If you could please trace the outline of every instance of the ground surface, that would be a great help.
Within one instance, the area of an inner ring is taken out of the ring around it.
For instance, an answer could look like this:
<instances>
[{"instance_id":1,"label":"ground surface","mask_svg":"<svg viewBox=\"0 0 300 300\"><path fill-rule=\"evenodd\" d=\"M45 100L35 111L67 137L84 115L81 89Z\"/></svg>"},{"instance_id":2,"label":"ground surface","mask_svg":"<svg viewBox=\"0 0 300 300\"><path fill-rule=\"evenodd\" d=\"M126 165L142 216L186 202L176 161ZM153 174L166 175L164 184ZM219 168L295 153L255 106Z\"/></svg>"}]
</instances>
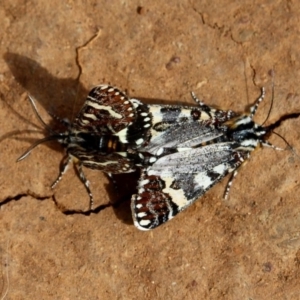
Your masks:
<instances>
[{"instance_id":1,"label":"ground surface","mask_svg":"<svg viewBox=\"0 0 300 300\"><path fill-rule=\"evenodd\" d=\"M189 93L192 90L207 103L242 112L259 96L261 86L266 86L267 96L256 117L256 122L263 122L270 106L272 74L275 82L274 106L268 122L272 122L285 113L300 110L299 92L300 72L300 24L299 20L300 4L296 1L222 1L171 1L88 1L30 1L12 0L0 6L1 43L0 54L0 121L1 125L0 162L1 207L0 218L1 297L7 299L299 299L300 253L299 157L288 151L276 152L270 149L255 152L234 183L228 201L222 199L226 180L216 186L187 210L165 225L150 232L139 232L132 224L129 207L130 194L134 192L126 177L119 180L122 185L118 195L104 174L87 170L97 205L107 205L121 198L126 201L115 208L109 206L92 215L73 214L65 215L62 211L87 210L88 196L71 168L54 192L48 187L57 175L59 163L63 154L62 149L54 143L40 146L25 160L19 163L14 162L33 142L44 134L26 98L27 92L36 98L42 115L52 125L51 119L45 112L49 110L60 116L71 118L78 110L90 88L101 83L110 83L128 91L129 95L158 103L192 103ZM300 120L292 120L283 124L278 130L300 155L299 129ZM274 135L269 139L278 146L285 147L285 143Z\"/></svg>"}]
</instances>

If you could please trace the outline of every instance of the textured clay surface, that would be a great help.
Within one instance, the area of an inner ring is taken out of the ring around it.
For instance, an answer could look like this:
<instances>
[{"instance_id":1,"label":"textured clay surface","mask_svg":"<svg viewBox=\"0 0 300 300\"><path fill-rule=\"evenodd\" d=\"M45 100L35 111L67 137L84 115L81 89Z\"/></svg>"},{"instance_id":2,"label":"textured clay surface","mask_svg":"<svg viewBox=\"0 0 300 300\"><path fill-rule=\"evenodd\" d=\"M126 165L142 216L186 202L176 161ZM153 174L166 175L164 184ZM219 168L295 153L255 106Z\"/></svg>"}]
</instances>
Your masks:
<instances>
[{"instance_id":1,"label":"textured clay surface","mask_svg":"<svg viewBox=\"0 0 300 300\"><path fill-rule=\"evenodd\" d=\"M1 205L0 218L0 283L1 299L300 299L300 250L299 157L300 153L299 130L300 120L288 120L276 131L292 145L295 151L257 150L236 178L227 201L222 199L226 178L187 210L165 225L150 232L139 231L133 226L130 211L130 195L134 193L137 175L120 177L117 192L107 177L100 172L85 170L100 212L86 216L78 212L88 209L88 197L73 169L69 170L55 190L48 188L57 175L63 149L54 142L39 146L25 161L16 163L16 159L35 141L45 135L27 99L27 93L36 98L41 115L52 127L55 122L48 116L47 111L71 120L82 104L88 91L96 84L110 83L149 103L193 103L188 92L193 91L208 104L243 112L259 96L261 85L266 87L267 95L256 116L256 122L263 123L268 113L272 96L272 79L275 83L274 104L268 123L273 122L283 114L300 110L299 91L300 74L299 1L216 1L212 0L134 1L14 1L2 1L0 9L1 44L0 53L0 121L1 125L0 162ZM278 136L272 135L269 140L280 147L287 148L285 142Z\"/></svg>"}]
</instances>

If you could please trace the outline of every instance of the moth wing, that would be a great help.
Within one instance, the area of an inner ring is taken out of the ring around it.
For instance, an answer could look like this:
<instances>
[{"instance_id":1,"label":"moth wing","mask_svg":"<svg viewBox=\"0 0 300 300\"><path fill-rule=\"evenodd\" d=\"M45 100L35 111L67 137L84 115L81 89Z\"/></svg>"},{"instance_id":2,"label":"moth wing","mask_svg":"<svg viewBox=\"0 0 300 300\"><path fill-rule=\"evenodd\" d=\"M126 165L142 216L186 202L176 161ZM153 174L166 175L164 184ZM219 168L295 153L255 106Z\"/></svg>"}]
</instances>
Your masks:
<instances>
[{"instance_id":1,"label":"moth wing","mask_svg":"<svg viewBox=\"0 0 300 300\"><path fill-rule=\"evenodd\" d=\"M103 133L104 130L113 129L114 132L118 132L128 126L132 122L134 121L134 107L125 93L114 87L106 85L100 85L95 87L90 91L84 104L74 121L74 127L81 129L91 129L95 132Z\"/></svg>"},{"instance_id":2,"label":"moth wing","mask_svg":"<svg viewBox=\"0 0 300 300\"><path fill-rule=\"evenodd\" d=\"M135 143L139 146L147 139L149 128L151 125L151 119L148 112L148 107L135 99L130 99L125 93L118 89L118 88L106 85L100 85L95 87L90 91L84 104L74 121L73 126L74 130L81 132L91 132L95 134L115 135L119 136L121 142L126 143Z\"/></svg>"},{"instance_id":3,"label":"moth wing","mask_svg":"<svg viewBox=\"0 0 300 300\"><path fill-rule=\"evenodd\" d=\"M186 122L173 124L165 131L158 135L157 135L150 140L149 144L146 145L143 150L155 155L160 152L160 149L165 148L188 148L195 147L219 137L225 133L222 130L213 126L211 121L190 121Z\"/></svg>"},{"instance_id":4,"label":"moth wing","mask_svg":"<svg viewBox=\"0 0 300 300\"><path fill-rule=\"evenodd\" d=\"M212 169L216 166L222 163L229 156L233 153L236 143L232 142L225 142L223 143L211 144L197 148L193 148L167 155L160 158L150 167L147 170L148 173L152 175L168 175L172 176L177 173L186 174L196 174L200 172Z\"/></svg>"},{"instance_id":5,"label":"moth wing","mask_svg":"<svg viewBox=\"0 0 300 300\"><path fill-rule=\"evenodd\" d=\"M236 113L230 110L226 111L212 107L207 105L202 102L198 102L199 106L190 106L168 105L149 105L149 110L153 118L153 126L158 128L154 129L158 131L163 131L167 128L169 124L173 124L180 123L188 121L195 121L200 120L204 121L207 120L218 119L222 123L227 121L232 118L236 116Z\"/></svg>"},{"instance_id":6,"label":"moth wing","mask_svg":"<svg viewBox=\"0 0 300 300\"><path fill-rule=\"evenodd\" d=\"M88 168L101 171L107 173L116 174L127 173L132 172L136 170L136 166L133 160L128 157L126 152L116 152L105 154L99 151L95 150L80 150L79 148L73 150L71 155L75 157L82 163L82 165Z\"/></svg>"},{"instance_id":7,"label":"moth wing","mask_svg":"<svg viewBox=\"0 0 300 300\"><path fill-rule=\"evenodd\" d=\"M149 111L152 117L152 126L150 131L151 137L150 143L145 148L145 150L155 155L161 148L192 147L215 138L223 134L217 128L222 128L222 124L236 116L236 115L232 110L225 111L211 107L197 100L199 106L191 106L153 105L149 105Z\"/></svg>"},{"instance_id":8,"label":"moth wing","mask_svg":"<svg viewBox=\"0 0 300 300\"><path fill-rule=\"evenodd\" d=\"M228 174L240 166L247 155L247 152L235 151L235 143L227 142L229 143L214 144L168 155L161 158L152 166L143 171L138 187L138 194L132 197L131 207L135 226L139 229L144 230L152 229L166 222L185 209Z\"/></svg>"}]
</instances>

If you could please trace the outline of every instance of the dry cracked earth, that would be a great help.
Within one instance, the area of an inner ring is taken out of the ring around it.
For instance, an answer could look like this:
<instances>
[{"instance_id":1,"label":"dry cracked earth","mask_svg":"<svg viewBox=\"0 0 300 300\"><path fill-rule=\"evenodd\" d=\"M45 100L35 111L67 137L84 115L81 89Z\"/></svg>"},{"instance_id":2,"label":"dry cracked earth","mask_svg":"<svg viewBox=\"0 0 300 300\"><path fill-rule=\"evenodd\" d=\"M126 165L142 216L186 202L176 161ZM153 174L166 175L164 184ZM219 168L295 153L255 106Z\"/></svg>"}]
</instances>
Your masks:
<instances>
[{"instance_id":1,"label":"dry cracked earth","mask_svg":"<svg viewBox=\"0 0 300 300\"><path fill-rule=\"evenodd\" d=\"M50 126L56 124L46 111L71 120L83 103L88 91L95 85L109 83L127 91L130 96L137 97L148 103L193 104L189 92L193 91L208 104L243 112L252 104L259 95L263 85L268 93L255 118L258 123L264 122L271 104L273 81L274 85L273 107L267 123L271 123L286 113L300 111L299 89L300 75L300 4L296 1L218 1L174 0L170 2L152 1L29 1L2 1L0 9L1 46L0 51L0 121L1 125L0 164L1 205L0 218L0 299L300 299L300 239L299 168L300 160L299 119L287 121L276 131L293 147L291 152L283 139L274 134L268 140L286 151L275 151L267 148L254 152L249 162L240 172L233 184L228 201L222 198L227 178L218 184L173 220L152 231L142 232L133 226L130 210L130 198L135 189L138 174L117 177L118 191L106 175L98 171L85 170L93 192L98 210L91 214L84 214L88 207L88 197L72 167L53 191L49 187L56 177L64 150L55 142L42 145L23 161L16 163L16 159L35 141L45 135L27 99L28 93L35 98L41 115Z\"/></svg>"}]
</instances>

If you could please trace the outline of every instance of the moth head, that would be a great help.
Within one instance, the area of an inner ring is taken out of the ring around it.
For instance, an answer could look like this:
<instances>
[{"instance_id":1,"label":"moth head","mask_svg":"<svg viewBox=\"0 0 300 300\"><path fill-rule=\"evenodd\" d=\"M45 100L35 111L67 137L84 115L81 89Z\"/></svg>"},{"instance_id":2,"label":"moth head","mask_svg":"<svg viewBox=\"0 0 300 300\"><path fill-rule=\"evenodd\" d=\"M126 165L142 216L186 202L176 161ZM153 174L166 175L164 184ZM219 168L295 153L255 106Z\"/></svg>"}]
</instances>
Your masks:
<instances>
[{"instance_id":1,"label":"moth head","mask_svg":"<svg viewBox=\"0 0 300 300\"><path fill-rule=\"evenodd\" d=\"M26 158L32 151L36 147L41 144L52 140L56 140L61 144L65 146L69 143L68 142L70 134L70 124L67 120L63 120L59 119L64 125L68 127L68 130L62 133L57 132L47 125L41 117L37 109L34 99L29 95L28 96L28 97L35 113L40 122L43 126L50 134L44 138L41 139L37 141L28 148L17 160L17 162L18 162Z\"/></svg>"},{"instance_id":2,"label":"moth head","mask_svg":"<svg viewBox=\"0 0 300 300\"><path fill-rule=\"evenodd\" d=\"M283 150L269 143L266 139L273 133L277 135L283 139L287 145L291 148L289 144L282 136L275 132L273 130L277 128L286 120L297 118L300 116L300 112L297 112L286 114L280 117L278 120L271 124L266 126L264 125L268 120L270 116L273 107L274 99L274 81L272 84L272 93L271 104L267 115L264 122L260 125L256 125L256 133L259 138L260 136L260 145L271 147L278 150ZM265 90L263 87L261 90L261 95L250 109L250 117L253 119L259 105L263 100L265 96Z\"/></svg>"}]
</instances>

